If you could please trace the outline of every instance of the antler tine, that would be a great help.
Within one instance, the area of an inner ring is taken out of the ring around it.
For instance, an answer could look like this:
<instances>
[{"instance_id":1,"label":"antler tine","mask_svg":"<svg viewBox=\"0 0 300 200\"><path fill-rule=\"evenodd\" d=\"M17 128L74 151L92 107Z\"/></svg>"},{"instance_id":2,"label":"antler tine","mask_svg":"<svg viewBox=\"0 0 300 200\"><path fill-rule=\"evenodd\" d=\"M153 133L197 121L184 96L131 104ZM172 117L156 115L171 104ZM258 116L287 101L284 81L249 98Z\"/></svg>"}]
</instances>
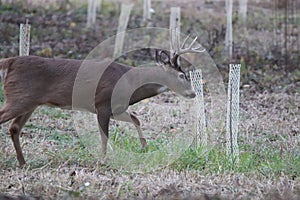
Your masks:
<instances>
[{"instance_id":1,"label":"antler tine","mask_svg":"<svg viewBox=\"0 0 300 200\"><path fill-rule=\"evenodd\" d=\"M181 48L176 50L174 53L174 54L171 59L171 63L174 63L172 64L179 62L177 61L179 56L186 53L201 53L205 51L205 49L200 50L201 46L201 45L198 47L193 48L194 45L197 40L198 37L195 37L188 47L186 48L183 47L185 46L187 42L190 37L190 35L188 35L185 39L182 45L181 44Z\"/></svg>"},{"instance_id":2,"label":"antler tine","mask_svg":"<svg viewBox=\"0 0 300 200\"><path fill-rule=\"evenodd\" d=\"M207 50L203 48L204 49L198 50L203 46L199 45L198 47L194 48L193 49L193 50L198 52L199 53L205 52Z\"/></svg>"},{"instance_id":3,"label":"antler tine","mask_svg":"<svg viewBox=\"0 0 300 200\"><path fill-rule=\"evenodd\" d=\"M190 37L190 33L185 39L183 42L183 45L182 43L181 49L183 49L187 41Z\"/></svg>"},{"instance_id":4,"label":"antler tine","mask_svg":"<svg viewBox=\"0 0 300 200\"><path fill-rule=\"evenodd\" d=\"M187 48L183 48L189 37L187 37L184 42L181 49L179 49L176 53L177 57L176 55L177 58L178 56L186 53L200 53L205 51L205 49L199 50L201 47L201 45L198 47L193 48L193 46L195 43L198 37L195 37L194 39Z\"/></svg>"},{"instance_id":5,"label":"antler tine","mask_svg":"<svg viewBox=\"0 0 300 200\"><path fill-rule=\"evenodd\" d=\"M197 46L199 47L192 48L192 47L196 41L198 37L195 37L195 38L191 44L190 45L188 49L194 50L192 51L194 52L201 53L205 51L205 49L199 50L201 47L201 45Z\"/></svg>"},{"instance_id":6,"label":"antler tine","mask_svg":"<svg viewBox=\"0 0 300 200\"><path fill-rule=\"evenodd\" d=\"M198 37L196 36L192 42L189 46L188 49L192 49L192 47L196 41Z\"/></svg>"}]
</instances>

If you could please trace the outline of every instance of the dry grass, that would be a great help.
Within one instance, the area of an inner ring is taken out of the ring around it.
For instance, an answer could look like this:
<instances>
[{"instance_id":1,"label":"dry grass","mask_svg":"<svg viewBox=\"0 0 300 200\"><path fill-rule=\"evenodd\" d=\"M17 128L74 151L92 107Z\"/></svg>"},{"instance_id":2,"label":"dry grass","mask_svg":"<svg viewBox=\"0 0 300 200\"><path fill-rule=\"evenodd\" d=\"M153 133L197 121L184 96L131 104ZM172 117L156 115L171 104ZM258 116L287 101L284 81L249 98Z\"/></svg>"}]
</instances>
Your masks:
<instances>
[{"instance_id":1,"label":"dry grass","mask_svg":"<svg viewBox=\"0 0 300 200\"><path fill-rule=\"evenodd\" d=\"M254 143L261 138L265 137L265 146L274 145L278 145L278 147L285 151L292 151L299 152L300 150L300 96L298 92L292 94L282 93L271 93L266 91L262 93L255 92L242 97L242 117L244 118L241 124L241 133L239 134L246 136L248 141L250 144ZM290 84L294 86L294 83Z\"/></svg>"},{"instance_id":2,"label":"dry grass","mask_svg":"<svg viewBox=\"0 0 300 200\"><path fill-rule=\"evenodd\" d=\"M63 198L68 199L76 197L80 199L190 199L248 199L298 199L300 195L300 181L299 174L294 176L282 172L276 175L272 171L268 174L260 173L254 170L243 173L227 171L213 174L206 171L183 170L179 172L168 167L152 173L135 173L115 170L105 164L95 161L81 146L75 131L71 128L73 123L68 113L53 109L42 108L39 112L35 113L31 121L25 130L27 134L23 134L22 141L27 158L29 164L23 169L16 167L15 155L9 137L1 134L1 160L0 189L4 194L29 196L34 198L51 199ZM299 95L275 94L266 93L242 97L242 121L240 129L242 144L246 142L256 147L259 152L275 146L282 149L282 153L291 152L300 153L299 116L299 108L300 100ZM7 124L4 124L2 130L7 130ZM63 138L69 133L70 138Z\"/></svg>"},{"instance_id":3,"label":"dry grass","mask_svg":"<svg viewBox=\"0 0 300 200\"><path fill-rule=\"evenodd\" d=\"M46 199L52 199L76 197L81 197L78 199L93 199L97 198L102 199L151 199L155 198L160 199L189 199L193 198L211 199L209 197L218 197L222 199L243 199L247 198L256 199L298 199L300 194L299 182L290 180L289 178L284 176L274 179L267 179L261 176L253 174L251 176L242 174L224 174L204 175L199 172L184 172L180 173L167 169L150 174L125 174L121 172L106 170L102 170L100 166L89 168L70 166L61 166L58 168L47 167L43 169L35 169L31 170L25 169L7 169L2 172L6 176L1 178L2 183L1 190L6 193L14 195L23 195Z\"/></svg>"}]
</instances>

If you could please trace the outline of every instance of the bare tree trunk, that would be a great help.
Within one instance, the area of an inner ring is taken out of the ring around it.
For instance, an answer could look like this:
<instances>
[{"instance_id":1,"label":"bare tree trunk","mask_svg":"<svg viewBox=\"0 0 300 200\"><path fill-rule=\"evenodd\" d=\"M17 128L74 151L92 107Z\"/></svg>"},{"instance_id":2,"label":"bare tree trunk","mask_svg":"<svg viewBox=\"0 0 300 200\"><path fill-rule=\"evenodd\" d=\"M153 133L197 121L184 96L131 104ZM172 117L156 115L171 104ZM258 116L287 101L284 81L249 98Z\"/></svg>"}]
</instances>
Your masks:
<instances>
[{"instance_id":1,"label":"bare tree trunk","mask_svg":"<svg viewBox=\"0 0 300 200\"><path fill-rule=\"evenodd\" d=\"M122 55L123 48L125 36L125 32L127 28L128 23L131 12L134 5L135 4L129 3L131 4L123 3L122 2L121 13L119 17L119 21L117 33L116 37L114 53L114 57L116 58Z\"/></svg>"},{"instance_id":2,"label":"bare tree trunk","mask_svg":"<svg viewBox=\"0 0 300 200\"><path fill-rule=\"evenodd\" d=\"M181 11L180 7L171 7L170 24L170 30L171 44L174 44L175 46L170 45L171 49L170 50L171 54L172 54L176 51L180 44L180 25Z\"/></svg>"},{"instance_id":3,"label":"bare tree trunk","mask_svg":"<svg viewBox=\"0 0 300 200\"><path fill-rule=\"evenodd\" d=\"M144 0L143 13L143 21L146 22L151 19L151 11L150 13L151 5L151 0Z\"/></svg>"},{"instance_id":4,"label":"bare tree trunk","mask_svg":"<svg viewBox=\"0 0 300 200\"><path fill-rule=\"evenodd\" d=\"M95 12L99 11L100 12L101 11L102 1L103 0L97 0L96 5L96 9L97 11Z\"/></svg>"},{"instance_id":5,"label":"bare tree trunk","mask_svg":"<svg viewBox=\"0 0 300 200\"><path fill-rule=\"evenodd\" d=\"M96 1L94 0L89 0L88 3L87 19L87 27L90 28L94 25L95 25L96 19L96 6L97 8Z\"/></svg>"},{"instance_id":6,"label":"bare tree trunk","mask_svg":"<svg viewBox=\"0 0 300 200\"><path fill-rule=\"evenodd\" d=\"M247 19L247 4L248 0L239 0L239 14L243 22L244 23Z\"/></svg>"},{"instance_id":7,"label":"bare tree trunk","mask_svg":"<svg viewBox=\"0 0 300 200\"><path fill-rule=\"evenodd\" d=\"M233 45L232 27L232 7L233 1L231 0L226 0L226 5L227 21L226 35L226 39L225 43L227 54L228 52L229 59L232 59Z\"/></svg>"}]
</instances>

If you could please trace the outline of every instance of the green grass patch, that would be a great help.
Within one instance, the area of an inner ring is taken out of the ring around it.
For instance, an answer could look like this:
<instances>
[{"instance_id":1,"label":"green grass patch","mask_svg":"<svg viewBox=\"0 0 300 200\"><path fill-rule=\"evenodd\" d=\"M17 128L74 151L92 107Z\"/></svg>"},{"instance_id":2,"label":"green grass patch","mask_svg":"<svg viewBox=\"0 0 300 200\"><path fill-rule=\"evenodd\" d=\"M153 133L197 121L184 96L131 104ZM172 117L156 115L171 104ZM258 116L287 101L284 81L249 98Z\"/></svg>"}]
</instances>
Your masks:
<instances>
[{"instance_id":1,"label":"green grass patch","mask_svg":"<svg viewBox=\"0 0 300 200\"><path fill-rule=\"evenodd\" d=\"M37 125L33 123L27 123L29 124L25 124L24 127L26 129L31 130L35 132L40 131L45 131L49 132L49 128L46 127L42 125Z\"/></svg>"},{"instance_id":2,"label":"green grass patch","mask_svg":"<svg viewBox=\"0 0 300 200\"><path fill-rule=\"evenodd\" d=\"M0 2L0 11L4 13L5 14L9 14L22 13L24 11L24 7L22 1L12 3L8 4L10 3L1 3L1 0Z\"/></svg>"},{"instance_id":3,"label":"green grass patch","mask_svg":"<svg viewBox=\"0 0 300 200\"><path fill-rule=\"evenodd\" d=\"M189 148L177 161L172 164L172 168L180 171L187 170L199 170L205 173L211 174L218 173L222 173L230 171L241 173L246 173L257 172L267 177L275 175L277 176L283 173L290 176L295 177L300 177L300 155L288 151L284 152L281 152L280 149L273 147L269 147L263 150L256 149L256 148L249 145L244 145L240 146L240 150L239 161L232 162L227 157L225 148L221 146L217 146L214 148L207 150L203 147L193 148Z\"/></svg>"},{"instance_id":4,"label":"green grass patch","mask_svg":"<svg viewBox=\"0 0 300 200\"><path fill-rule=\"evenodd\" d=\"M47 108L43 108L40 110L41 114L46 115L51 118L58 118L67 119L71 117L72 116L68 113L65 113L62 109L58 108L50 108L52 109Z\"/></svg>"},{"instance_id":5,"label":"green grass patch","mask_svg":"<svg viewBox=\"0 0 300 200\"><path fill-rule=\"evenodd\" d=\"M258 142L255 146L248 144L240 144L239 149L240 152L238 160L231 161L226 154L226 148L222 145L211 148L206 148L202 146L196 148L192 146L186 150L178 149L178 155L176 155L164 163L164 159L169 159L170 155L170 152L175 152L180 143L172 142L160 138L151 140L147 140L149 146L145 149L141 149L140 141L138 137L133 137L128 134L115 130L110 136L109 140L114 150L110 152L108 158L112 160L111 167L123 166L125 170L129 169L131 165L133 170L135 169L143 171L142 167L146 164L149 169L156 166L170 165L171 168L177 171L193 170L200 171L207 174L219 174L231 172L242 173L255 173L260 174L266 177L277 176L284 174L294 178L300 176L300 155L296 152L287 150L283 151L275 145L270 145L266 148L260 148L262 144ZM54 136L62 145L68 144L72 144L78 147L69 136ZM85 160L86 158L79 156L79 154L86 155L79 152L77 152L78 159ZM73 150L69 155L76 157ZM102 145L97 143L92 145ZM140 168L134 168L138 165ZM64 158L68 157L67 153Z\"/></svg>"},{"instance_id":6,"label":"green grass patch","mask_svg":"<svg viewBox=\"0 0 300 200\"><path fill-rule=\"evenodd\" d=\"M141 148L141 144L139 138L137 137L133 137L129 135L120 133L116 130L115 130L113 134L109 137L112 137L112 143L114 147L114 148L118 148L122 149L136 153L147 153L157 151L162 147L168 143L168 141L161 138L159 138L155 140L148 140L147 143L148 144L146 148L144 149Z\"/></svg>"}]
</instances>

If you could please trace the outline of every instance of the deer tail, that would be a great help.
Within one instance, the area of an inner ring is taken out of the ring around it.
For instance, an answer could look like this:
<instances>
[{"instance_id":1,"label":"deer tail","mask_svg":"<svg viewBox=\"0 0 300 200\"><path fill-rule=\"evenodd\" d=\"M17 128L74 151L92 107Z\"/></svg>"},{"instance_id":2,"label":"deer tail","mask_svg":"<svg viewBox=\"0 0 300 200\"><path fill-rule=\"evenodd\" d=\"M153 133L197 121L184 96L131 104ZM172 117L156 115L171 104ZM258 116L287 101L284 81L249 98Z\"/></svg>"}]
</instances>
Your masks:
<instances>
[{"instance_id":1,"label":"deer tail","mask_svg":"<svg viewBox=\"0 0 300 200\"><path fill-rule=\"evenodd\" d=\"M2 83L5 78L7 70L9 67L10 66L12 65L13 61L13 59L11 58L4 58L6 59L1 59L0 62L0 76Z\"/></svg>"}]
</instances>

